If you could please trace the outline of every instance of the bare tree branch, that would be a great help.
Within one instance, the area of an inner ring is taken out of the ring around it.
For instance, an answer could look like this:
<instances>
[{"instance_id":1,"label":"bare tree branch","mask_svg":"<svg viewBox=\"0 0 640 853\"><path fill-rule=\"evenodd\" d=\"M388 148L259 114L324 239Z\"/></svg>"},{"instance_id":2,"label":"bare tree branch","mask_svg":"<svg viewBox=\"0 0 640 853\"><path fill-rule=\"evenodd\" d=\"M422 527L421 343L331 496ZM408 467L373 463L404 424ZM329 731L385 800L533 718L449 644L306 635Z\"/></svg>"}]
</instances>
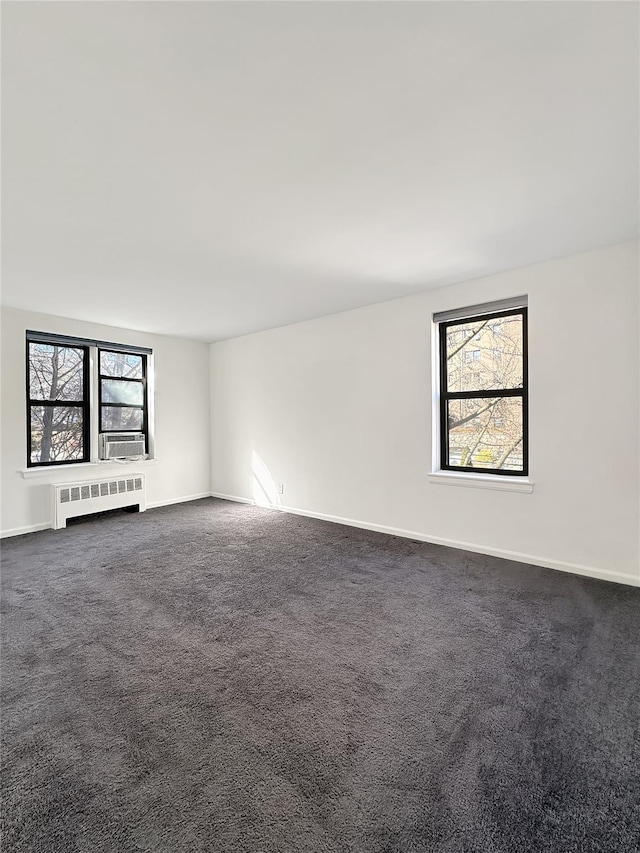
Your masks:
<instances>
[{"instance_id":1,"label":"bare tree branch","mask_svg":"<svg viewBox=\"0 0 640 853\"><path fill-rule=\"evenodd\" d=\"M522 440L522 436L519 436L503 453L500 457L496 465L496 468L502 468L502 467L510 455L521 442Z\"/></svg>"},{"instance_id":2,"label":"bare tree branch","mask_svg":"<svg viewBox=\"0 0 640 853\"><path fill-rule=\"evenodd\" d=\"M494 398L485 406L473 413L458 420L453 422L449 421L449 429L452 430L476 418L480 415L496 406L503 398Z\"/></svg>"},{"instance_id":3,"label":"bare tree branch","mask_svg":"<svg viewBox=\"0 0 640 853\"><path fill-rule=\"evenodd\" d=\"M474 331L472 335L464 339L461 344L457 347L447 356L447 360L449 360L459 352L471 341L472 341L487 324L489 320L484 320L478 329Z\"/></svg>"},{"instance_id":4,"label":"bare tree branch","mask_svg":"<svg viewBox=\"0 0 640 853\"><path fill-rule=\"evenodd\" d=\"M467 454L463 454L462 465L465 466L470 463L473 466L473 455L480 444L484 436L488 429L491 422L491 418L488 418L485 425L476 442Z\"/></svg>"}]
</instances>

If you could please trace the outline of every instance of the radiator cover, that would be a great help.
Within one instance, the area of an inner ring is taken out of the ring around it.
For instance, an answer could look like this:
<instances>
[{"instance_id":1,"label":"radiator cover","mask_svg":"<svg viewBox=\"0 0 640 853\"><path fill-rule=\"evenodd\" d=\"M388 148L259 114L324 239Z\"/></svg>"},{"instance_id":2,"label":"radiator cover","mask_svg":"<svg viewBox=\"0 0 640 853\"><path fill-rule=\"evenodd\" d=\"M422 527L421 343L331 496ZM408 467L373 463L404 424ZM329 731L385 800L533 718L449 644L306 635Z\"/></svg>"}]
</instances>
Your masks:
<instances>
[{"instance_id":1,"label":"radiator cover","mask_svg":"<svg viewBox=\"0 0 640 853\"><path fill-rule=\"evenodd\" d=\"M53 514L52 529L64 528L68 518L119 508L138 505L140 513L146 510L146 490L144 474L135 473L116 477L93 479L79 482L52 484Z\"/></svg>"}]
</instances>

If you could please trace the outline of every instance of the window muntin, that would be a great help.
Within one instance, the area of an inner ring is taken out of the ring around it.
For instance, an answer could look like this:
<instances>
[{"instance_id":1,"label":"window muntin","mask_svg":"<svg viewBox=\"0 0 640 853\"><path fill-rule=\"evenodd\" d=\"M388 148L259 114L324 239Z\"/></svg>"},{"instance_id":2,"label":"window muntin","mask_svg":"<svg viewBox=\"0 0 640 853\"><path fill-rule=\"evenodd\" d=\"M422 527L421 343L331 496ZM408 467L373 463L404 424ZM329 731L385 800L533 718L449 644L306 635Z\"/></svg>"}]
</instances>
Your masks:
<instances>
[{"instance_id":1,"label":"window muntin","mask_svg":"<svg viewBox=\"0 0 640 853\"><path fill-rule=\"evenodd\" d=\"M502 475L528 475L527 330L527 309L523 307L457 319L439 323L440 387L440 468L444 470L464 471Z\"/></svg>"},{"instance_id":2,"label":"window muntin","mask_svg":"<svg viewBox=\"0 0 640 853\"><path fill-rule=\"evenodd\" d=\"M146 442L148 446L147 387L146 376L147 356L128 352L99 349L99 429L100 433L109 432L138 431L144 433Z\"/></svg>"},{"instance_id":3,"label":"window muntin","mask_svg":"<svg viewBox=\"0 0 640 853\"><path fill-rule=\"evenodd\" d=\"M43 341L28 340L27 348L27 467L89 461L90 454L89 423L89 348L85 346L70 346Z\"/></svg>"}]
</instances>

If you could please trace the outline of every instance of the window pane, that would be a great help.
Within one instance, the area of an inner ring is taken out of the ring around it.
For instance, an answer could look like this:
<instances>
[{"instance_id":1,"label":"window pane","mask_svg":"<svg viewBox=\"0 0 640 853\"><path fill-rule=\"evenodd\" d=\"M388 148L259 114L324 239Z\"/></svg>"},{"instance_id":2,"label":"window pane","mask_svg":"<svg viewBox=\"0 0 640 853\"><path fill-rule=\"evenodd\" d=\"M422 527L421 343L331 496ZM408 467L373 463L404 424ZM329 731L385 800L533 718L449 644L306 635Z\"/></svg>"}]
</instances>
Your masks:
<instances>
[{"instance_id":1,"label":"window pane","mask_svg":"<svg viewBox=\"0 0 640 853\"><path fill-rule=\"evenodd\" d=\"M101 431L122 430L140 431L143 427L143 409L113 407L109 406L103 406L101 416Z\"/></svg>"},{"instance_id":2,"label":"window pane","mask_svg":"<svg viewBox=\"0 0 640 853\"><path fill-rule=\"evenodd\" d=\"M84 395L84 349L40 343L29 342L29 382L31 399L42 400L81 401Z\"/></svg>"},{"instance_id":3,"label":"window pane","mask_svg":"<svg viewBox=\"0 0 640 853\"><path fill-rule=\"evenodd\" d=\"M522 399L518 397L503 397L499 398L477 398L469 400L448 401L448 464L456 466L517 471L523 472L523 420Z\"/></svg>"},{"instance_id":4,"label":"window pane","mask_svg":"<svg viewBox=\"0 0 640 853\"><path fill-rule=\"evenodd\" d=\"M121 352L116 352L100 351L100 373L104 375L125 378L143 378L143 356Z\"/></svg>"},{"instance_id":5,"label":"window pane","mask_svg":"<svg viewBox=\"0 0 640 853\"><path fill-rule=\"evenodd\" d=\"M448 390L453 392L460 391L494 390L523 387L523 328L522 315L518 314L494 319L463 322L446 327L447 378Z\"/></svg>"},{"instance_id":6,"label":"window pane","mask_svg":"<svg viewBox=\"0 0 640 853\"><path fill-rule=\"evenodd\" d=\"M144 388L142 383L133 381L104 379L102 381L102 398L103 402L118 403L122 404L143 406L144 400Z\"/></svg>"},{"instance_id":7,"label":"window pane","mask_svg":"<svg viewBox=\"0 0 640 853\"><path fill-rule=\"evenodd\" d=\"M84 456L83 427L83 409L76 406L31 406L30 416L31 438L31 463L38 463L82 460Z\"/></svg>"}]
</instances>

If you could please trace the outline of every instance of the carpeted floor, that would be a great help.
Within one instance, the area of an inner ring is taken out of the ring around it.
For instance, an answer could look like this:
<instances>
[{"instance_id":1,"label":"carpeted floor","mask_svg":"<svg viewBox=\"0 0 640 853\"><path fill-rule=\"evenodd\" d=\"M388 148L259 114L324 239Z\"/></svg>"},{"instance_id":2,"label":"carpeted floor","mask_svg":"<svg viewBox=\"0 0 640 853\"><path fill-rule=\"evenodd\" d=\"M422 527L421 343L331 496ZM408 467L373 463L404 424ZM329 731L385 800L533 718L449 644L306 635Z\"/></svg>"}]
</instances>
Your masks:
<instances>
[{"instance_id":1,"label":"carpeted floor","mask_svg":"<svg viewBox=\"0 0 640 853\"><path fill-rule=\"evenodd\" d=\"M640 590L322 522L210 499L131 515L120 514L3 542L3 853L128 853L133 850L179 853L629 853L640 848Z\"/></svg>"}]
</instances>

